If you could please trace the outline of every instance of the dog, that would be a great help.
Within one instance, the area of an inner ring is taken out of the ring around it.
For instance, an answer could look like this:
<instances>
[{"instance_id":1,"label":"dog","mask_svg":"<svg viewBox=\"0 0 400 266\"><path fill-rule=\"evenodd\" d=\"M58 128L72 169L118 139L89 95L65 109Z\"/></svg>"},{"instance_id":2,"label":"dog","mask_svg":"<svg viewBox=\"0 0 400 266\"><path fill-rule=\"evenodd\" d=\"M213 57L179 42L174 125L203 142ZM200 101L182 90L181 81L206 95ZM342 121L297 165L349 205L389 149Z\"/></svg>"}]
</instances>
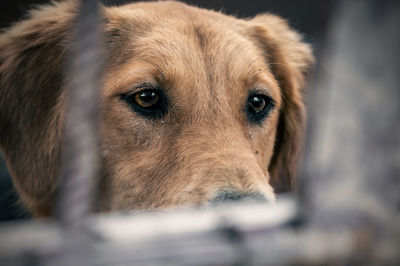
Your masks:
<instances>
[{"instance_id":1,"label":"dog","mask_svg":"<svg viewBox=\"0 0 400 266\"><path fill-rule=\"evenodd\" d=\"M261 14L249 19L243 19L173 1L139 2L117 7L101 7L105 51L102 87L98 92L101 98L100 145L102 167L96 209L103 212L139 209L154 210L175 208L181 206L201 206L228 200L252 198L274 201L276 192L294 189L296 181L297 165L305 121L305 108L302 94L306 83L306 74L313 60L310 46L302 41L301 35L289 27L285 20L272 14ZM68 88L63 88L63 67L68 55L67 51L73 42L70 32L78 11L78 4L72 0L66 0L41 6L30 12L28 18L3 31L0 36L0 147L24 206L37 217L52 216L61 173L61 150L65 120L65 110Z\"/></svg>"}]
</instances>

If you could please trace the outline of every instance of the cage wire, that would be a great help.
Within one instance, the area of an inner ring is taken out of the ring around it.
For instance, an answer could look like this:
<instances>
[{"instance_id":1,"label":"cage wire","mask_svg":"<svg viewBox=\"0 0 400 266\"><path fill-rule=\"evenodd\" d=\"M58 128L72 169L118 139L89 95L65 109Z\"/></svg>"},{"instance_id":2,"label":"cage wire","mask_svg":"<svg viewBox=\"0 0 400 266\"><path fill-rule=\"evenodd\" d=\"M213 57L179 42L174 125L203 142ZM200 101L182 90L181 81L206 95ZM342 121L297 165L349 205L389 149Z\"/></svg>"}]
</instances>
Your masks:
<instances>
[{"instance_id":1,"label":"cage wire","mask_svg":"<svg viewBox=\"0 0 400 266\"><path fill-rule=\"evenodd\" d=\"M101 71L100 67L101 57L101 36L99 28L99 3L95 0L80 1L79 12L76 21L76 27L74 34L76 41L70 52L72 59L69 63L65 77L65 86L68 90L67 119L63 147L62 163L63 167L62 180L59 191L59 201L57 215L62 224L73 232L83 230L83 222L89 213L94 199L99 165L99 132L98 124L99 94Z\"/></svg>"},{"instance_id":2,"label":"cage wire","mask_svg":"<svg viewBox=\"0 0 400 266\"><path fill-rule=\"evenodd\" d=\"M88 216L96 182L98 141L97 128L97 86L101 71L98 67L101 38L98 29L98 10L96 1L82 1L77 23L77 41L67 80L71 79L65 152L64 157L64 180L60 190L59 221L32 221L0 225L0 265L328 265L398 265L400 261L400 180L400 135L399 75L399 53L395 52L400 45L400 4L393 1L341 1L331 23L319 60L316 80L310 93L309 104L311 129L308 135L308 148L304 158L303 183L310 189L303 190L300 207L293 198L280 198L275 206L259 203L243 203L203 209L185 210L168 213L130 213Z\"/></svg>"}]
</instances>

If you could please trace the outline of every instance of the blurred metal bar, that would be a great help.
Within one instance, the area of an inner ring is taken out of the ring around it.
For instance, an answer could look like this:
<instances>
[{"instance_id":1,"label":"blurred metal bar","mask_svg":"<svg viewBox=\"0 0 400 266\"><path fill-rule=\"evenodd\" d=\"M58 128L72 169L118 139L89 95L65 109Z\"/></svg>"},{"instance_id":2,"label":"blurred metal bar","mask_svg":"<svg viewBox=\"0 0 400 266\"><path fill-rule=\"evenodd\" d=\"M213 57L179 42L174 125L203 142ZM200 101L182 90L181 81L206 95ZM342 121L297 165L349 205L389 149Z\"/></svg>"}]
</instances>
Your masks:
<instances>
[{"instance_id":1,"label":"blurred metal bar","mask_svg":"<svg viewBox=\"0 0 400 266\"><path fill-rule=\"evenodd\" d=\"M350 252L346 257L336 258L336 264L343 265L350 260L350 264L365 265L395 265L400 263L400 212L400 106L398 102L400 98L400 55L398 51L400 44L400 3L396 1L342 1L332 21L319 62L317 79L309 101L310 120L312 131L308 140L310 148L306 155L304 177L309 188L308 220L310 229L320 228L333 235L345 233L350 240L349 244Z\"/></svg>"},{"instance_id":2,"label":"blurred metal bar","mask_svg":"<svg viewBox=\"0 0 400 266\"><path fill-rule=\"evenodd\" d=\"M275 206L267 203L247 203L227 204L209 208L178 211L170 213L130 213L95 216L85 222L92 240L90 247L79 245L80 252L65 245L65 232L63 227L51 222L27 222L19 224L11 224L0 226L0 234L2 238L0 242L0 265L22 265L29 260L29 265L179 265L254 265L250 261L263 259L268 238L278 229L285 228L290 221L296 217L296 207L293 199L280 199ZM263 245L251 246L252 240L263 240ZM270 259L277 258L273 255Z\"/></svg>"},{"instance_id":3,"label":"blurred metal bar","mask_svg":"<svg viewBox=\"0 0 400 266\"><path fill-rule=\"evenodd\" d=\"M329 216L336 214L340 208L360 207L372 215L377 215L384 209L393 212L399 211L400 200L400 106L398 102L400 98L400 78L399 74L400 64L400 55L398 51L400 44L400 3L396 1L343 1L331 26L319 64L319 75L312 94L310 108L313 130L308 141L310 145L306 158L306 167L305 176L310 179L308 183L315 189L312 191L314 207ZM385 205L378 208L379 204Z\"/></svg>"},{"instance_id":4,"label":"blurred metal bar","mask_svg":"<svg viewBox=\"0 0 400 266\"><path fill-rule=\"evenodd\" d=\"M98 117L100 85L100 61L101 35L99 29L99 5L97 0L81 0L79 8L79 12L76 21L76 28L74 35L76 41L71 53L72 59L69 63L65 80L65 86L68 91L69 100L67 106L66 126L64 140L62 162L63 167L62 180L59 193L59 203L57 214L62 223L69 229L81 231L85 219L88 215L95 197L95 190L99 165L98 159L99 149L99 138Z\"/></svg>"}]
</instances>

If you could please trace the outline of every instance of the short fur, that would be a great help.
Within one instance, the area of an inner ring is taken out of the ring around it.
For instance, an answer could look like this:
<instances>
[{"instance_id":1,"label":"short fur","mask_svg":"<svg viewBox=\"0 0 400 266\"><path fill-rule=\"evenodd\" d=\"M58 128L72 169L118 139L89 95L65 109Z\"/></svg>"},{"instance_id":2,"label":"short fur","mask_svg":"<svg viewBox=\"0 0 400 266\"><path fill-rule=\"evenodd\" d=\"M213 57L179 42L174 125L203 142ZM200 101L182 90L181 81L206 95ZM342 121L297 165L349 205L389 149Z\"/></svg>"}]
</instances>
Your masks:
<instances>
[{"instance_id":1,"label":"short fur","mask_svg":"<svg viewBox=\"0 0 400 266\"><path fill-rule=\"evenodd\" d=\"M313 59L310 49L282 18L269 14L262 14L251 19L242 19L172 1L131 4L119 7L102 8L106 51L103 87L99 92L101 96L101 158L103 162L100 190L96 208L101 211L136 209L156 209L187 205L200 205L208 202L223 189L232 189L242 192L258 192L271 199L275 198L273 190L292 189L295 183L298 159L305 119L305 113L301 90L305 84L305 73ZM0 146L23 202L37 216L51 216L60 177L60 157L64 120L66 88L62 87L62 72L68 49L73 43L70 33L77 11L76 2L70 0L44 5L30 12L29 18L4 31L0 36ZM141 82L160 83L172 104L166 116L161 120L149 120L132 111L119 95L130 91ZM261 125L253 125L246 119L244 108L249 91L255 87L264 89L275 100L275 107Z\"/></svg>"}]
</instances>

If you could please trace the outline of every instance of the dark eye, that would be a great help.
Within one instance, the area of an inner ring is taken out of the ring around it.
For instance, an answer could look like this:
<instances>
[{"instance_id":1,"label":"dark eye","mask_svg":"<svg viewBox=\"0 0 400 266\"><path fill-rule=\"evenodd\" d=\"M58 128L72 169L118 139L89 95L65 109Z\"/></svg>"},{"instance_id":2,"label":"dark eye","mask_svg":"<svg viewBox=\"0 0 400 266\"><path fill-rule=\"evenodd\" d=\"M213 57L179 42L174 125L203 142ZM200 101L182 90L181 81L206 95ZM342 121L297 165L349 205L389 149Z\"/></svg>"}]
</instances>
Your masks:
<instances>
[{"instance_id":1,"label":"dark eye","mask_svg":"<svg viewBox=\"0 0 400 266\"><path fill-rule=\"evenodd\" d=\"M248 98L247 103L247 116L248 118L252 123L259 124L268 116L269 112L274 106L273 100L269 97L263 94L251 93Z\"/></svg>"},{"instance_id":2,"label":"dark eye","mask_svg":"<svg viewBox=\"0 0 400 266\"><path fill-rule=\"evenodd\" d=\"M140 106L144 108L150 108L156 105L160 99L160 98L157 92L153 90L145 90L134 94L134 99L136 103Z\"/></svg>"},{"instance_id":3,"label":"dark eye","mask_svg":"<svg viewBox=\"0 0 400 266\"><path fill-rule=\"evenodd\" d=\"M147 118L156 119L160 118L166 114L167 108L167 102L166 98L161 89L155 88L157 89L150 88L131 94L124 94L120 97L129 104L133 111Z\"/></svg>"}]
</instances>

